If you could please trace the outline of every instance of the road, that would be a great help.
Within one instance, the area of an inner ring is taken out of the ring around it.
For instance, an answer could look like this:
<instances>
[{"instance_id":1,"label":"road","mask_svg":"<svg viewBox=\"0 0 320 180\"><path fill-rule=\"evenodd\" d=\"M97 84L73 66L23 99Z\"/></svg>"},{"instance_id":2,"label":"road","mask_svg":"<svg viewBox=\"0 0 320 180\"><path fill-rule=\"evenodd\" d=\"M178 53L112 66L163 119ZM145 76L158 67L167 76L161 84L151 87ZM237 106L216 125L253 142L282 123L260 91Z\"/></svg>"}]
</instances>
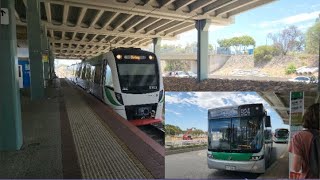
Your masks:
<instances>
[{"instance_id":1,"label":"road","mask_svg":"<svg viewBox=\"0 0 320 180\"><path fill-rule=\"evenodd\" d=\"M176 178L183 179L188 178L193 179L204 178L208 179L209 178L229 178L240 179L244 178L253 179L258 178L261 174L238 172L226 171L222 170L208 169L207 164L207 150L199 150L201 151L196 151L184 153L169 155L165 157L165 178ZM279 144L273 143L273 156L272 163L287 151L287 144Z\"/></svg>"},{"instance_id":2,"label":"road","mask_svg":"<svg viewBox=\"0 0 320 180\"><path fill-rule=\"evenodd\" d=\"M277 77L267 77L251 76L235 76L229 75L231 76L214 75L209 75L209 78L216 79L222 79L239 80L246 80L263 81L282 81L287 82L289 78Z\"/></svg>"}]
</instances>

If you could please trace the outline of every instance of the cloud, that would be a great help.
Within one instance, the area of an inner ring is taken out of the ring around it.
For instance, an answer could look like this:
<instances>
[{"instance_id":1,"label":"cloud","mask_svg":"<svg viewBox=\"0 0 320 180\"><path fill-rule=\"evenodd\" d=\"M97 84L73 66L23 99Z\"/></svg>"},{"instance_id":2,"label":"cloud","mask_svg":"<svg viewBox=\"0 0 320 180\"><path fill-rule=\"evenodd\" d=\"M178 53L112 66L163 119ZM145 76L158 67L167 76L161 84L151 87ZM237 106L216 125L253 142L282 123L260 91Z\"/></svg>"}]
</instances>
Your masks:
<instances>
[{"instance_id":1,"label":"cloud","mask_svg":"<svg viewBox=\"0 0 320 180\"><path fill-rule=\"evenodd\" d=\"M320 11L316 11L308 13L303 13L292 16L286 17L278 20L270 21L265 21L258 24L259 27L262 28L272 27L276 27L279 25L289 25L298 23L308 21L315 19L319 16Z\"/></svg>"},{"instance_id":2,"label":"cloud","mask_svg":"<svg viewBox=\"0 0 320 180\"><path fill-rule=\"evenodd\" d=\"M254 93L234 92L190 92L192 93L188 93L189 97L184 97L180 95L178 95L174 93L166 94L166 103L170 104L185 105L194 105L204 109L208 109L226 106L254 103L266 103L261 97Z\"/></svg>"},{"instance_id":3,"label":"cloud","mask_svg":"<svg viewBox=\"0 0 320 180\"><path fill-rule=\"evenodd\" d=\"M179 112L174 111L166 108L165 111L167 113L172 113L178 116L179 116L183 115Z\"/></svg>"}]
</instances>

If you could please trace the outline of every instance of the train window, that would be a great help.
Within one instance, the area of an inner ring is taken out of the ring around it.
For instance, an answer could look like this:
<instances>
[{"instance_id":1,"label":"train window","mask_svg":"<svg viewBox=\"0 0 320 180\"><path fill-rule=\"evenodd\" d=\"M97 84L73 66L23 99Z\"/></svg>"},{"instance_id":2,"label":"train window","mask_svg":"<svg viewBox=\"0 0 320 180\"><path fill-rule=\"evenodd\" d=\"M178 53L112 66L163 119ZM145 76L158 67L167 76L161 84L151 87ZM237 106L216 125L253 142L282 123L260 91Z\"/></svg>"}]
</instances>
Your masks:
<instances>
[{"instance_id":1,"label":"train window","mask_svg":"<svg viewBox=\"0 0 320 180\"><path fill-rule=\"evenodd\" d=\"M78 64L77 66L77 70L76 75L79 79L81 75L81 73L82 68L81 64Z\"/></svg>"},{"instance_id":2,"label":"train window","mask_svg":"<svg viewBox=\"0 0 320 180\"><path fill-rule=\"evenodd\" d=\"M101 80L101 65L97 65L99 66L95 66L95 72L94 79L94 83L100 84Z\"/></svg>"},{"instance_id":3,"label":"train window","mask_svg":"<svg viewBox=\"0 0 320 180\"><path fill-rule=\"evenodd\" d=\"M95 66L91 66L91 76L90 80L93 81L94 81L95 70Z\"/></svg>"},{"instance_id":4,"label":"train window","mask_svg":"<svg viewBox=\"0 0 320 180\"><path fill-rule=\"evenodd\" d=\"M107 63L106 67L106 71L105 74L106 72L105 81L105 86L112 87L113 88L114 87L112 77L112 72L110 67Z\"/></svg>"},{"instance_id":5,"label":"train window","mask_svg":"<svg viewBox=\"0 0 320 180\"><path fill-rule=\"evenodd\" d=\"M86 66L84 63L82 66L81 79L85 79L86 70Z\"/></svg>"},{"instance_id":6,"label":"train window","mask_svg":"<svg viewBox=\"0 0 320 180\"><path fill-rule=\"evenodd\" d=\"M91 67L88 63L86 66L86 70L85 77L87 80L91 79Z\"/></svg>"}]
</instances>

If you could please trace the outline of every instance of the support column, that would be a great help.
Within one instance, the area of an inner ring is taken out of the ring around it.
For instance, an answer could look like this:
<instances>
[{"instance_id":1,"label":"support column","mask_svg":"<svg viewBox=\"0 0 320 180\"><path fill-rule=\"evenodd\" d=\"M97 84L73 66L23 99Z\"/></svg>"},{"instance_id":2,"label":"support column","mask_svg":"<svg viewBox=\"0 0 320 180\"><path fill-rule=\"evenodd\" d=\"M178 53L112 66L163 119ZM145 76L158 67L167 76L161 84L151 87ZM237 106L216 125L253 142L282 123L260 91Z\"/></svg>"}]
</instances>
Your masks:
<instances>
[{"instance_id":1,"label":"support column","mask_svg":"<svg viewBox=\"0 0 320 180\"><path fill-rule=\"evenodd\" d=\"M41 34L40 11L40 5L39 0L27 0L27 22L28 38L29 52L30 66L31 72L30 70L31 90L31 99L34 100L40 99L44 97L44 79L43 70L42 55L41 38Z\"/></svg>"},{"instance_id":2,"label":"support column","mask_svg":"<svg viewBox=\"0 0 320 180\"><path fill-rule=\"evenodd\" d=\"M45 26L42 26L42 32L41 36L42 46L42 56L43 54L42 58L43 66L44 82L44 86L47 87L48 83L47 85L49 78L49 58L48 43L48 39L46 34L47 30Z\"/></svg>"},{"instance_id":3,"label":"support column","mask_svg":"<svg viewBox=\"0 0 320 180\"><path fill-rule=\"evenodd\" d=\"M22 129L21 117L20 98L18 82L18 65L17 50L16 29L15 6L15 1L11 0L0 0L1 8L7 8L9 17L9 25L0 25L0 55L1 53L0 68L1 75L0 78L1 85L0 92L0 150L18 150L21 148L23 140Z\"/></svg>"},{"instance_id":4,"label":"support column","mask_svg":"<svg viewBox=\"0 0 320 180\"><path fill-rule=\"evenodd\" d=\"M160 54L161 42L161 38L153 38L153 48L154 52L158 59L159 57L160 59Z\"/></svg>"},{"instance_id":5,"label":"support column","mask_svg":"<svg viewBox=\"0 0 320 180\"><path fill-rule=\"evenodd\" d=\"M199 82L208 78L208 38L209 20L204 19L202 20L196 20L196 24L195 24L197 31L198 44L197 49L197 76L198 82Z\"/></svg>"}]
</instances>

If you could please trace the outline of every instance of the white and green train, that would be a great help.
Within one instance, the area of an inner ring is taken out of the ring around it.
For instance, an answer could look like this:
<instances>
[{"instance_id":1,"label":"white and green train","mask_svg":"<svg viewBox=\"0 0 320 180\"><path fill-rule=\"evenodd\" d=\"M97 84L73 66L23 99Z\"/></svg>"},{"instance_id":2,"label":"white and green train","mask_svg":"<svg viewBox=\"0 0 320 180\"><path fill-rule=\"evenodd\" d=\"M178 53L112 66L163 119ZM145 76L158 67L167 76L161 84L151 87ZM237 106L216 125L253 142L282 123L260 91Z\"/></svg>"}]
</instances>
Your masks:
<instances>
[{"instance_id":1,"label":"white and green train","mask_svg":"<svg viewBox=\"0 0 320 180\"><path fill-rule=\"evenodd\" d=\"M135 125L145 125L154 123L158 123L162 121L162 114L164 99L163 79L161 74L160 63L154 53L142 50L138 48L117 48L93 58L87 60L81 63L69 67L72 72L71 80L78 85L104 102L124 118L130 121Z\"/></svg>"},{"instance_id":2,"label":"white and green train","mask_svg":"<svg viewBox=\"0 0 320 180\"><path fill-rule=\"evenodd\" d=\"M267 167L270 163L273 144L272 139L270 115L269 117L262 104L247 104L245 105L217 108L208 110L208 144L207 161L209 169L216 169L247 172L258 173L264 173Z\"/></svg>"}]
</instances>

